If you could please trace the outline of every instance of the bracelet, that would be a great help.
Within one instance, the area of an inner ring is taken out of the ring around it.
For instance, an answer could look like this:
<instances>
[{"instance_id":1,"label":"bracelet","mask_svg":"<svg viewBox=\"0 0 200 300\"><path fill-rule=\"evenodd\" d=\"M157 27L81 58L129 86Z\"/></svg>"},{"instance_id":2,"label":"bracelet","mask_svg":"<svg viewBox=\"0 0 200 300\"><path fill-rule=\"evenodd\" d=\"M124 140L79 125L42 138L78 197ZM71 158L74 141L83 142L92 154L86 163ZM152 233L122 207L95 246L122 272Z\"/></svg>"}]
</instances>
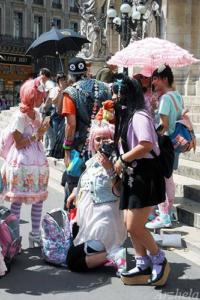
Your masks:
<instances>
[{"instance_id":1,"label":"bracelet","mask_svg":"<svg viewBox=\"0 0 200 300\"><path fill-rule=\"evenodd\" d=\"M72 146L73 145L73 141L71 140L69 140L65 138L64 141L63 145L68 146Z\"/></svg>"},{"instance_id":2,"label":"bracelet","mask_svg":"<svg viewBox=\"0 0 200 300\"><path fill-rule=\"evenodd\" d=\"M122 153L119 157L121 162L123 163L121 164L126 164L127 163L124 159L123 161L122 155L123 155Z\"/></svg>"},{"instance_id":3,"label":"bracelet","mask_svg":"<svg viewBox=\"0 0 200 300\"><path fill-rule=\"evenodd\" d=\"M72 146L67 145L63 144L63 149L69 151L73 150L72 149Z\"/></svg>"},{"instance_id":4,"label":"bracelet","mask_svg":"<svg viewBox=\"0 0 200 300\"><path fill-rule=\"evenodd\" d=\"M30 137L33 138L33 141L37 141L37 137L36 134L34 134Z\"/></svg>"}]
</instances>

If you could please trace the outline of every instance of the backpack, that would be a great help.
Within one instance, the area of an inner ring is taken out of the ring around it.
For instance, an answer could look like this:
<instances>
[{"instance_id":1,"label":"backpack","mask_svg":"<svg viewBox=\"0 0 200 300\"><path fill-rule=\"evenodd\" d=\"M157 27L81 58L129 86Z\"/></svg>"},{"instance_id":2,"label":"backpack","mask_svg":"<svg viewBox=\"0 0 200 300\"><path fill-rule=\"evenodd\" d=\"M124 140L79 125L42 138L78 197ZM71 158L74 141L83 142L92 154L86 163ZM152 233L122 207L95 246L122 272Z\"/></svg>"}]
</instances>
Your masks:
<instances>
[{"instance_id":1,"label":"backpack","mask_svg":"<svg viewBox=\"0 0 200 300\"><path fill-rule=\"evenodd\" d=\"M159 168L160 168L162 173L165 178L170 178L173 172L174 160L174 148L170 138L168 136L164 135L159 135L157 132L158 138L158 143L160 150L160 154L157 156L155 152L152 149L150 152L153 156L153 157L157 159L159 163Z\"/></svg>"},{"instance_id":2,"label":"backpack","mask_svg":"<svg viewBox=\"0 0 200 300\"><path fill-rule=\"evenodd\" d=\"M2 249L2 254L4 258L4 260L7 266L9 266L13 259L20 253L21 249L21 238L19 234L19 222L17 218L14 214L11 213L9 209L3 206L0 206L0 245Z\"/></svg>"},{"instance_id":3,"label":"backpack","mask_svg":"<svg viewBox=\"0 0 200 300\"><path fill-rule=\"evenodd\" d=\"M71 98L75 104L76 108L76 129L73 147L80 152L87 138L88 131L91 121L91 117L93 112L95 100L98 106L95 114L97 113L98 109L102 106L102 102L106 100L111 99L111 93L109 87L105 83L98 81L94 79L84 79L77 82L72 86L67 87L64 92L68 94Z\"/></svg>"},{"instance_id":4,"label":"backpack","mask_svg":"<svg viewBox=\"0 0 200 300\"><path fill-rule=\"evenodd\" d=\"M42 252L44 260L50 263L57 265L66 266L66 262L67 254L69 249L72 244L72 238L71 234L70 223L67 213L62 209L55 209L50 212L46 213L42 221Z\"/></svg>"}]
</instances>

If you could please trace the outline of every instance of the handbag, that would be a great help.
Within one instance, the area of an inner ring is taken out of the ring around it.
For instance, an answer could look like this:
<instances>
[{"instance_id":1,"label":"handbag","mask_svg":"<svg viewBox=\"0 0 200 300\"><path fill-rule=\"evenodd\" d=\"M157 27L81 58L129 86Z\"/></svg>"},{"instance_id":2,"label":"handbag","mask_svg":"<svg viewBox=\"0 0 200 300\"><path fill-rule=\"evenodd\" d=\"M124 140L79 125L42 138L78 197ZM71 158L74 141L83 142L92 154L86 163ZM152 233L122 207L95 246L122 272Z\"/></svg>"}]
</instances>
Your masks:
<instances>
[{"instance_id":1,"label":"handbag","mask_svg":"<svg viewBox=\"0 0 200 300\"><path fill-rule=\"evenodd\" d=\"M188 128L182 123L178 121L176 123L175 131L169 136L171 140L174 147L175 152L179 153L183 153L190 150L191 149L190 146L193 139L192 135Z\"/></svg>"},{"instance_id":2,"label":"handbag","mask_svg":"<svg viewBox=\"0 0 200 300\"><path fill-rule=\"evenodd\" d=\"M83 157L80 156L80 152L74 149L70 153L70 163L66 170L68 175L75 177L79 177L81 174L83 170L85 164L84 161Z\"/></svg>"},{"instance_id":3,"label":"handbag","mask_svg":"<svg viewBox=\"0 0 200 300\"><path fill-rule=\"evenodd\" d=\"M195 141L195 137L192 124L187 113L189 112L185 109L182 113L182 114L180 119L176 121L175 129L173 133L169 136L172 142L174 149L175 152L179 153L183 153L187 151L189 151L193 148L195 149L196 144ZM179 110L174 98L170 93L169 95L172 100L174 105L177 112Z\"/></svg>"}]
</instances>

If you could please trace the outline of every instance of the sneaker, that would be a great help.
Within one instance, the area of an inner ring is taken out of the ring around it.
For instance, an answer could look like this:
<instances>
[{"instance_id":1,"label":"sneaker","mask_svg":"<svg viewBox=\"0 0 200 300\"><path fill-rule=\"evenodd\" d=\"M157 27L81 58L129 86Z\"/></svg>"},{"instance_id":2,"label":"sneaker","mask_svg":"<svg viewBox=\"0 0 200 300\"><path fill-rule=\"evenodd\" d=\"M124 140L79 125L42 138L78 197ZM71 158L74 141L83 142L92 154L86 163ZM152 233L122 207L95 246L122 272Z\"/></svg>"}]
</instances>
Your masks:
<instances>
[{"instance_id":1,"label":"sneaker","mask_svg":"<svg viewBox=\"0 0 200 300\"><path fill-rule=\"evenodd\" d=\"M172 225L170 217L171 216L167 214L163 214L159 216L154 219L153 221L149 222L146 223L145 226L147 229L152 229L167 228L171 227Z\"/></svg>"},{"instance_id":2,"label":"sneaker","mask_svg":"<svg viewBox=\"0 0 200 300\"><path fill-rule=\"evenodd\" d=\"M117 266L117 270L116 274L119 278L120 277L122 272L126 271L127 266L126 259L126 250L127 249L124 248L120 249L118 253L115 256L115 262Z\"/></svg>"},{"instance_id":3,"label":"sneaker","mask_svg":"<svg viewBox=\"0 0 200 300\"><path fill-rule=\"evenodd\" d=\"M150 222L154 220L156 217L156 215L154 214L150 214L148 217L148 221Z\"/></svg>"},{"instance_id":4,"label":"sneaker","mask_svg":"<svg viewBox=\"0 0 200 300\"><path fill-rule=\"evenodd\" d=\"M122 248L116 252L112 257L108 258L108 259L105 265L107 266L111 266L115 267L117 271L116 272L117 277L120 277L122 272L126 271L126 266L127 268L126 261L126 249L124 248Z\"/></svg>"},{"instance_id":5,"label":"sneaker","mask_svg":"<svg viewBox=\"0 0 200 300\"><path fill-rule=\"evenodd\" d=\"M176 210L170 210L169 214L170 214L171 223L172 222L178 222L178 218Z\"/></svg>"}]
</instances>

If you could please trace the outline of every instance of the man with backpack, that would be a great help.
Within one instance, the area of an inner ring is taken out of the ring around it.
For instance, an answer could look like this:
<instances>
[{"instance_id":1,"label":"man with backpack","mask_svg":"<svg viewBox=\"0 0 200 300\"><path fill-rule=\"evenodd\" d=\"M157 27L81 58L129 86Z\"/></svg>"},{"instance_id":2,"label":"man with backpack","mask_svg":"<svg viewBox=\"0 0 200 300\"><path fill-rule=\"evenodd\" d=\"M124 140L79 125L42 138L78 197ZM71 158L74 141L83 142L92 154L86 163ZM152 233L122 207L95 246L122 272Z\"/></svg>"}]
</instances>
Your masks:
<instances>
[{"instance_id":1,"label":"man with backpack","mask_svg":"<svg viewBox=\"0 0 200 300\"><path fill-rule=\"evenodd\" d=\"M79 57L75 57L69 61L68 67L68 71L73 84L65 89L64 93L62 113L66 118L65 137L63 147L65 151L65 155L64 160L66 168L70 165L72 150L77 150L80 154L84 161L87 160L86 144L87 142L88 131L90 127L91 119L93 119L101 106L103 101L111 99L111 93L109 87L104 83L87 77L87 69L85 60ZM66 194L66 199L78 182L79 175L83 170L82 168L74 177L66 172L65 172L63 177L62 184L65 188Z\"/></svg>"}]
</instances>

